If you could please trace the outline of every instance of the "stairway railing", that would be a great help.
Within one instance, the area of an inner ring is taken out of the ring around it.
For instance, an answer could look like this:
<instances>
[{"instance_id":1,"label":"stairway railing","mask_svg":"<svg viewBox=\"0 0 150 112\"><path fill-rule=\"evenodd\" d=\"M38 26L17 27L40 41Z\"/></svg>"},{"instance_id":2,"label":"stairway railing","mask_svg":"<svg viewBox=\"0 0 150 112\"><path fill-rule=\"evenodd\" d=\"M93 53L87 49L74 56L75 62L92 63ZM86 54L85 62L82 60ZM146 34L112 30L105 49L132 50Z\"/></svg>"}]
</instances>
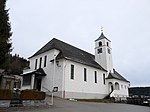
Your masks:
<instances>
[{"instance_id":1,"label":"stairway railing","mask_svg":"<svg viewBox=\"0 0 150 112\"><path fill-rule=\"evenodd\" d=\"M109 94L104 97L103 99L109 99L114 90L112 90Z\"/></svg>"}]
</instances>

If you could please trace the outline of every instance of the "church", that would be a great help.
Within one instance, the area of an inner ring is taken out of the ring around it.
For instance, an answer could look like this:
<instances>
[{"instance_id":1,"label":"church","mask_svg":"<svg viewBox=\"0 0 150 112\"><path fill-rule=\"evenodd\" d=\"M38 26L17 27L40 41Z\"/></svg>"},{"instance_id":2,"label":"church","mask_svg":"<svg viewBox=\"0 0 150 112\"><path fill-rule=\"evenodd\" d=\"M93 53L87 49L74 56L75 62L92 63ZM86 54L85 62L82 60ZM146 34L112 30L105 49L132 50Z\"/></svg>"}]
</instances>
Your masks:
<instances>
[{"instance_id":1,"label":"church","mask_svg":"<svg viewBox=\"0 0 150 112\"><path fill-rule=\"evenodd\" d=\"M120 98L124 98L128 97L128 88L130 82L126 79L113 68L111 41L107 38L105 36L102 32L98 39L95 40L95 55L94 55L76 47L55 38L51 40L33 55L29 58L30 64L28 68L24 70L23 74L23 82L22 89L36 89L40 91L52 92L55 87L59 90L53 95L66 99L70 98L81 99L102 99L108 96L113 97Z\"/></svg>"}]
</instances>

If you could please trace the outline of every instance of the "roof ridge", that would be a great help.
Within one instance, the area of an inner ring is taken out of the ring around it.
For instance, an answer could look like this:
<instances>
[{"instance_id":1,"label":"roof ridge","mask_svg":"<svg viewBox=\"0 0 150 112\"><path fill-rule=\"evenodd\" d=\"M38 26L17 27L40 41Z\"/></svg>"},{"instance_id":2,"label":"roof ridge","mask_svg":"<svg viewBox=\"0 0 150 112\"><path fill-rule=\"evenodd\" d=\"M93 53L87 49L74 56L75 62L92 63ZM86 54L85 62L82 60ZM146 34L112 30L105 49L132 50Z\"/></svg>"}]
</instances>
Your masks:
<instances>
[{"instance_id":1,"label":"roof ridge","mask_svg":"<svg viewBox=\"0 0 150 112\"><path fill-rule=\"evenodd\" d=\"M72 45L65 42L56 38L52 38L54 39L68 45L75 48L79 50L87 53L94 56L95 55L84 50Z\"/></svg>"},{"instance_id":2,"label":"roof ridge","mask_svg":"<svg viewBox=\"0 0 150 112\"><path fill-rule=\"evenodd\" d=\"M43 48L49 44L50 42L55 41L59 41L60 42L68 45L81 51L91 55L93 56L95 55L84 50L72 45L65 42L56 38L53 38L48 42L36 52L31 56L30 55L29 59L37 55L38 52L42 50L42 48ZM54 43L54 47L55 49L55 45ZM42 52L38 54L44 53Z\"/></svg>"},{"instance_id":3,"label":"roof ridge","mask_svg":"<svg viewBox=\"0 0 150 112\"><path fill-rule=\"evenodd\" d=\"M43 48L49 44L47 43L49 43L53 40L51 40L49 41L36 52L31 56L27 58L29 59L37 55L35 54L37 53ZM53 37L53 39L54 39L54 38Z\"/></svg>"}]
</instances>

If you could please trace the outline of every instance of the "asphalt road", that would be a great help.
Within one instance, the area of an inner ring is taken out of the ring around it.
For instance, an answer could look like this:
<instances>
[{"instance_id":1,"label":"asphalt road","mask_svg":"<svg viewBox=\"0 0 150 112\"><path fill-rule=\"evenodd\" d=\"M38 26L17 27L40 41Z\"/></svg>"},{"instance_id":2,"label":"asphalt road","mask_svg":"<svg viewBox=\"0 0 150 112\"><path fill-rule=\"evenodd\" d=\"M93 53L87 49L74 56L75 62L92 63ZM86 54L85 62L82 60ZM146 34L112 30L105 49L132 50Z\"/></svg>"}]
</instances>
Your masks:
<instances>
[{"instance_id":1,"label":"asphalt road","mask_svg":"<svg viewBox=\"0 0 150 112\"><path fill-rule=\"evenodd\" d=\"M71 101L59 99L60 98L55 98L54 101L54 106L50 106L38 107L23 108L18 110L16 109L12 111L19 112L150 112L150 107L140 106L124 104L110 103L99 103L83 102ZM46 100L49 101L49 99ZM10 110L8 111L10 112Z\"/></svg>"}]
</instances>

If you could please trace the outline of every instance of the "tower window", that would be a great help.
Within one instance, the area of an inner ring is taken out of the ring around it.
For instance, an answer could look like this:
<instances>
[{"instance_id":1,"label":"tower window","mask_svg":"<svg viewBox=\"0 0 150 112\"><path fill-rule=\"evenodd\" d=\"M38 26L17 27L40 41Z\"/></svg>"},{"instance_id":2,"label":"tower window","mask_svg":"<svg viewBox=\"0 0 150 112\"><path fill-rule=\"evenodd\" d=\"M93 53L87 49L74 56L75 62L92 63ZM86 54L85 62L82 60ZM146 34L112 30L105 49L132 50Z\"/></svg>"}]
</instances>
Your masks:
<instances>
[{"instance_id":1,"label":"tower window","mask_svg":"<svg viewBox=\"0 0 150 112\"><path fill-rule=\"evenodd\" d=\"M109 46L109 43L107 41L107 46Z\"/></svg>"},{"instance_id":2,"label":"tower window","mask_svg":"<svg viewBox=\"0 0 150 112\"><path fill-rule=\"evenodd\" d=\"M110 55L111 53L109 47L107 50Z\"/></svg>"},{"instance_id":3,"label":"tower window","mask_svg":"<svg viewBox=\"0 0 150 112\"><path fill-rule=\"evenodd\" d=\"M98 55L100 53L102 53L102 48L99 48L97 51Z\"/></svg>"},{"instance_id":4,"label":"tower window","mask_svg":"<svg viewBox=\"0 0 150 112\"><path fill-rule=\"evenodd\" d=\"M100 46L102 46L102 42L100 40L99 45Z\"/></svg>"}]
</instances>

